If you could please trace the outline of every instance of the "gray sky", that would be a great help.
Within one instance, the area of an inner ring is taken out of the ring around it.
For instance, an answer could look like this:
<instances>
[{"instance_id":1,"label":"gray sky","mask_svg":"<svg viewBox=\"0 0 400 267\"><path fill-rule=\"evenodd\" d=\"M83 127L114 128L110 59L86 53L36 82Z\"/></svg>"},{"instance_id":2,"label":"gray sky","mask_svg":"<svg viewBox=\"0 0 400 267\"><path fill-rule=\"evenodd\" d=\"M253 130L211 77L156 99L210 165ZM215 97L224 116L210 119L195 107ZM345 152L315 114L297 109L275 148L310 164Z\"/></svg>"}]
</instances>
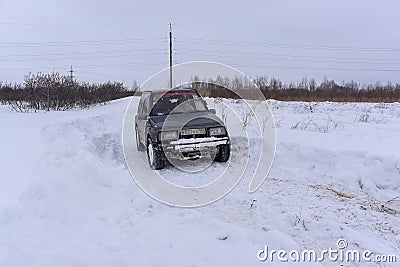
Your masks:
<instances>
[{"instance_id":1,"label":"gray sky","mask_svg":"<svg viewBox=\"0 0 400 267\"><path fill-rule=\"evenodd\" d=\"M353 80L363 83L390 81L400 83L400 1L345 0L325 1L318 0L234 1L131 1L17 0L0 0L0 81L21 81L26 73L59 71L66 74L72 64L78 80L101 82L109 80L121 81L130 87L134 79L143 82L150 76L168 66L168 23L173 22L174 44L174 64L195 60L214 61L234 66L251 77L262 75L279 78L285 82L298 81L303 77L315 78L319 83L325 76L338 82Z\"/></svg>"}]
</instances>

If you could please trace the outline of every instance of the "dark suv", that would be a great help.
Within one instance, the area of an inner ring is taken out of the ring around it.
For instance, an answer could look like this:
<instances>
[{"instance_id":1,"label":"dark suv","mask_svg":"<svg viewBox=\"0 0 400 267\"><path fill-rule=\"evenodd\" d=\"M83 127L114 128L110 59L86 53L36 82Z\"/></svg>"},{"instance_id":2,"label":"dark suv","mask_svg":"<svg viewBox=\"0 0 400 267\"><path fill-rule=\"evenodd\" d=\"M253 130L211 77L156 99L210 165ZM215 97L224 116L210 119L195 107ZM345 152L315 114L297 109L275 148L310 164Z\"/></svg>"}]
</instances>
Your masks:
<instances>
[{"instance_id":1,"label":"dark suv","mask_svg":"<svg viewBox=\"0 0 400 267\"><path fill-rule=\"evenodd\" d=\"M208 108L206 103L195 89L173 89L161 91L146 91L142 92L137 114L135 118L136 141L138 150L142 151L146 150L149 163L153 169L163 169L167 159L194 160L204 157L206 155L212 155L217 162L225 162L229 159L230 153L230 140L225 125L215 114L215 110Z\"/></svg>"}]
</instances>

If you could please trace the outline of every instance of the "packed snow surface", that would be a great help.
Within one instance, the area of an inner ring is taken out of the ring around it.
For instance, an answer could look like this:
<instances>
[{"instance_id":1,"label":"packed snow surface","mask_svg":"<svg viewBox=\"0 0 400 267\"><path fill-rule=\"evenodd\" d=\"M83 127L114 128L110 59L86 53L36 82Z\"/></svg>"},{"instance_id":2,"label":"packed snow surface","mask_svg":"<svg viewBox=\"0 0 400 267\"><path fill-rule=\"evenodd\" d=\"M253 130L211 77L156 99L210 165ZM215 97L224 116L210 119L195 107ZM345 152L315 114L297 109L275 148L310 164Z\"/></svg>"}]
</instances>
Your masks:
<instances>
[{"instance_id":1,"label":"packed snow surface","mask_svg":"<svg viewBox=\"0 0 400 267\"><path fill-rule=\"evenodd\" d=\"M253 194L248 193L251 174L257 166L258 140L249 134L250 153L244 153L245 145L231 152L236 155L230 160L248 160L249 165L241 182L224 198L204 207L189 209L172 207L158 202L140 190L130 175L126 166L121 141L124 113L132 98L127 98L85 110L61 112L21 113L11 112L7 106L0 106L0 267L31 266L230 266L302 265L309 266L310 262L282 263L275 257L273 263L257 259L258 252L267 246L271 250L314 250L318 253L329 248L338 249L337 240L345 239L349 250L370 250L376 255L397 255L397 263L359 262L335 262L328 259L313 264L320 266L400 266L400 104L350 103L313 103L269 101L276 123L276 155L271 171L262 186ZM214 163L200 173L187 173L170 166L158 172L172 182L185 186L208 184L223 171L227 164ZM225 103L244 119L246 107L257 107L257 101L246 105L243 101L207 99L221 117L224 111L221 103ZM140 152L138 159L146 163L144 152ZM246 125L249 132L254 125ZM229 130L230 117L226 120ZM249 155L247 159L239 155Z\"/></svg>"}]
</instances>

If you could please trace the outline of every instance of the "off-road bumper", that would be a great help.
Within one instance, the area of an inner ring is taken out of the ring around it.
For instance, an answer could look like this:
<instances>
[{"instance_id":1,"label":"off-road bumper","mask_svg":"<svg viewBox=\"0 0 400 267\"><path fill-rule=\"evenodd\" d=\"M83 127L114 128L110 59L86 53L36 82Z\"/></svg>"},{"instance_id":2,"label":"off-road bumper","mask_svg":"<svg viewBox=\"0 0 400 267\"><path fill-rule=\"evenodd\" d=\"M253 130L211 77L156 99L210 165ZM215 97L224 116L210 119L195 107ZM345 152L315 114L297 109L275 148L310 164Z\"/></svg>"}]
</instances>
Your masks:
<instances>
[{"instance_id":1,"label":"off-road bumper","mask_svg":"<svg viewBox=\"0 0 400 267\"><path fill-rule=\"evenodd\" d=\"M222 145L230 144L229 137L206 137L202 138L197 138L181 139L169 142L162 145L163 150L167 157L171 157L175 158L186 159L200 158L206 155L211 153L215 153L217 146Z\"/></svg>"}]
</instances>

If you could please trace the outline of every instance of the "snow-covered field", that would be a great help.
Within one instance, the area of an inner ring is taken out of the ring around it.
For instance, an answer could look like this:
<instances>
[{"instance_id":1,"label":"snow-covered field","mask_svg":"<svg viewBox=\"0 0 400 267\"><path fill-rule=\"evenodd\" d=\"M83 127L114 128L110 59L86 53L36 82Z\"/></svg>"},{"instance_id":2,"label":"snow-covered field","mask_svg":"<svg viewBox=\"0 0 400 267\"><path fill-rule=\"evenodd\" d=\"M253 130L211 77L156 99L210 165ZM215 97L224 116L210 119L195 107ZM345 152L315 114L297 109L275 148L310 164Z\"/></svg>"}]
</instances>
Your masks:
<instances>
[{"instance_id":1,"label":"snow-covered field","mask_svg":"<svg viewBox=\"0 0 400 267\"><path fill-rule=\"evenodd\" d=\"M126 98L86 110L61 112L21 113L10 112L8 107L0 106L0 267L29 266L273 266L279 263L275 254L274 263L258 261L257 253L266 246L270 249L301 250L314 250L318 253L329 248L337 249L337 239L346 239L349 249L362 251L371 250L374 255L397 255L397 263L355 262L335 262L328 259L314 264L327 266L399 266L400 259L400 104L346 103L310 103L269 101L276 123L276 155L270 174L259 190L252 194L247 193L251 176L246 175L236 188L221 200L203 207L190 209L174 208L157 202L140 190L131 177L125 163L121 141L124 113L130 100ZM177 183L200 184L211 182L213 173L219 173L225 168L225 164L214 164L202 174L194 175L169 167L159 172ZM241 110L245 104L231 100L224 100L234 109ZM145 162L145 153L140 154L138 160ZM243 160L240 156L231 160ZM222 111L217 104L217 113Z\"/></svg>"}]
</instances>

